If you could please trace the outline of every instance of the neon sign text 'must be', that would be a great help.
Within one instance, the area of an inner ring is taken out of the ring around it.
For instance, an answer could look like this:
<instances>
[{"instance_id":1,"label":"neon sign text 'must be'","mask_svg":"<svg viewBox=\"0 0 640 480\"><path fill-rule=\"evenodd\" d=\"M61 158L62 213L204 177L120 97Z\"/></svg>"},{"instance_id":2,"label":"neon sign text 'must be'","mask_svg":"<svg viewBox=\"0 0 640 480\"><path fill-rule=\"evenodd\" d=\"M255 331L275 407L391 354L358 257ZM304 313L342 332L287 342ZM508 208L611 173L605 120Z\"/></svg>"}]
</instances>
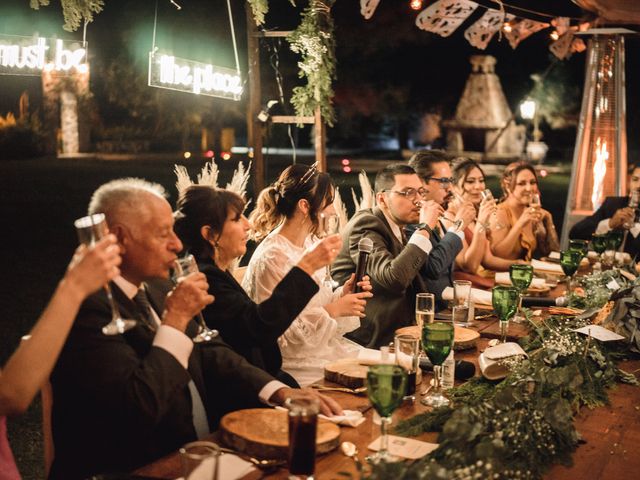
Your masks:
<instances>
[{"instance_id":1,"label":"neon sign text 'must be'","mask_svg":"<svg viewBox=\"0 0 640 480\"><path fill-rule=\"evenodd\" d=\"M86 48L79 48L75 42L66 42L59 39L53 40L40 37L29 37L0 35L0 74L21 75L40 75L43 70L58 71L62 73L74 70L81 73L87 72L86 55Z\"/></svg>"}]
</instances>

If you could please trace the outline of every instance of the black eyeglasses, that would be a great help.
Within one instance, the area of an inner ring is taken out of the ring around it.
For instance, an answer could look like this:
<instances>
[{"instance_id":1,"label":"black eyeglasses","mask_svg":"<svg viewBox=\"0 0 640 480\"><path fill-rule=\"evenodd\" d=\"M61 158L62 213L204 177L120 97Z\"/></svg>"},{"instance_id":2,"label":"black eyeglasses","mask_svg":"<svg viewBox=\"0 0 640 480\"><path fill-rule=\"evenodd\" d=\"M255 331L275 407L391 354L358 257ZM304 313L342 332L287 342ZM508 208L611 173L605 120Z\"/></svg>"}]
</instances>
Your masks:
<instances>
[{"instance_id":1,"label":"black eyeglasses","mask_svg":"<svg viewBox=\"0 0 640 480\"><path fill-rule=\"evenodd\" d=\"M431 180L439 182L442 187L445 188L448 186L452 185L454 182L454 178L450 177L445 177L441 178L435 177L427 177L426 176L425 181L429 181Z\"/></svg>"},{"instance_id":2,"label":"black eyeglasses","mask_svg":"<svg viewBox=\"0 0 640 480\"><path fill-rule=\"evenodd\" d=\"M424 188L415 189L413 188L409 188L403 191L389 190L383 190L383 192L388 192L403 196L410 200L414 200L419 196L424 198L427 192Z\"/></svg>"}]
</instances>

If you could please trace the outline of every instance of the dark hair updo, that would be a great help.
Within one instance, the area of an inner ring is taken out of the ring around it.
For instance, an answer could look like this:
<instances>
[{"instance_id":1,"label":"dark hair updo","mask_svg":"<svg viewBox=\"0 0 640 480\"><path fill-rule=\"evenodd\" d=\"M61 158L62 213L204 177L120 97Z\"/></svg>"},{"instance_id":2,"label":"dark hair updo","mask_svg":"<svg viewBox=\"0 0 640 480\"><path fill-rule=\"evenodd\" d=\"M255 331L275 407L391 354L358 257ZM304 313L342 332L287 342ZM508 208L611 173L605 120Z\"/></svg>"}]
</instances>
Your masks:
<instances>
[{"instance_id":1,"label":"dark hair updo","mask_svg":"<svg viewBox=\"0 0 640 480\"><path fill-rule=\"evenodd\" d=\"M310 166L301 164L294 164L286 168L280 175L277 181L260 192L254 209L249 218L254 230L254 239L259 242L264 238L285 219L291 218L295 212L299 201L303 199L308 201L310 206L309 213L313 228L312 233L317 230L319 223L319 213L327 206L333 202L334 190L330 176L326 173L318 172L315 165Z\"/></svg>"},{"instance_id":2,"label":"dark hair updo","mask_svg":"<svg viewBox=\"0 0 640 480\"><path fill-rule=\"evenodd\" d=\"M209 226L215 241L221 233L230 211L239 215L244 211L245 202L240 195L230 191L202 185L192 185L182 192L178 200L174 214L175 221L174 230L184 244L184 248L198 259L212 258L215 250L209 241L202 236L201 231L202 226Z\"/></svg>"}]
</instances>

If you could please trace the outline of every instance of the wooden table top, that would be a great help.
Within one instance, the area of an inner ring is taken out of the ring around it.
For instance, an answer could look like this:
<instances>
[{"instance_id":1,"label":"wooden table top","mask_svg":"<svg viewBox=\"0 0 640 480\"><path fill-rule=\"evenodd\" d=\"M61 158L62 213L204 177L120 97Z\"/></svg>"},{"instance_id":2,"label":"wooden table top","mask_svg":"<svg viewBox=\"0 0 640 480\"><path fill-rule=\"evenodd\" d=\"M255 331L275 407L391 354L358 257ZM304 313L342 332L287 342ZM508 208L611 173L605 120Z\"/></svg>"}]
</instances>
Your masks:
<instances>
[{"instance_id":1,"label":"wooden table top","mask_svg":"<svg viewBox=\"0 0 640 480\"><path fill-rule=\"evenodd\" d=\"M592 410L584 407L575 419L576 426L585 441L573 455L574 465L569 468L558 465L552 467L545 478L556 480L595 479L635 479L640 471L640 455L637 450L640 443L640 388L620 383L616 388L609 390L610 405ZM357 446L361 460L370 453L366 447L380 435L380 426L373 423L373 412L365 395L355 395L338 392L325 392L338 400L344 409L365 411L365 422L356 428L341 427L341 441L351 441ZM337 450L317 458L315 479L345 478L337 474L348 471L357 479L357 471L353 462ZM476 366L476 375L481 375L476 361L478 356L487 346L489 339L499 337L498 320L494 317L479 321L475 328L482 334L475 348L455 353L456 358L473 362ZM180 457L175 453L133 472L138 475L157 478L174 479L181 475ZM393 424L427 410L418 400L413 404L406 402L393 415ZM259 470L244 478L251 480L261 478L286 479L289 471L284 467L269 475L263 476ZM510 322L508 336L514 339L527 333L526 327ZM621 367L627 371L634 372L640 370L640 360L622 362ZM436 443L438 433L432 431L415 438ZM431 373L425 373L422 384L416 391L421 392L431 379ZM562 293L562 286L552 292L556 296Z\"/></svg>"}]
</instances>

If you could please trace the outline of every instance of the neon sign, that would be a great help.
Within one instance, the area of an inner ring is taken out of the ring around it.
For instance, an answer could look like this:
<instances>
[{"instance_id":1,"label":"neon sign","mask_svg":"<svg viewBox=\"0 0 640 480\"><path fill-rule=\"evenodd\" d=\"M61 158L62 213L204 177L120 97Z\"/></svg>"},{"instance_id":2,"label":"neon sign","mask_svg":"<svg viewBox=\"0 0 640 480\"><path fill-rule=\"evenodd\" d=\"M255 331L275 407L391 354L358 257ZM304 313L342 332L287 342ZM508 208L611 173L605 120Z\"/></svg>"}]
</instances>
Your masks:
<instances>
[{"instance_id":1,"label":"neon sign","mask_svg":"<svg viewBox=\"0 0 640 480\"><path fill-rule=\"evenodd\" d=\"M227 68L219 67L169 55L149 52L149 69L148 82L149 86L209 96L240 100L243 91L241 75L237 71Z\"/></svg>"},{"instance_id":2,"label":"neon sign","mask_svg":"<svg viewBox=\"0 0 640 480\"><path fill-rule=\"evenodd\" d=\"M88 70L86 48L79 47L77 42L64 41L59 39L49 39L41 37L31 37L0 35L0 74L13 75L40 75L43 70L65 73L77 72L85 74Z\"/></svg>"}]
</instances>

